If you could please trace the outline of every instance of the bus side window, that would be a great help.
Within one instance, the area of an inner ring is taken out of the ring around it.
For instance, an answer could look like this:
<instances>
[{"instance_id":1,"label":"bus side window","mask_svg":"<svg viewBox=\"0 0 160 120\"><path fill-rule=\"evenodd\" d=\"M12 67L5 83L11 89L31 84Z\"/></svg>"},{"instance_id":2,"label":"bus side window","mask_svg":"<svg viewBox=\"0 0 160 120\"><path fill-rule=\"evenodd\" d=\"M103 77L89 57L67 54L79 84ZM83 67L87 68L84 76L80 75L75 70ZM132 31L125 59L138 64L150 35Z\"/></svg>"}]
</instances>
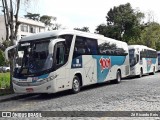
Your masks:
<instances>
[{"instance_id":1,"label":"bus side window","mask_svg":"<svg viewBox=\"0 0 160 120\"><path fill-rule=\"evenodd\" d=\"M87 54L87 50L85 42L85 38L83 37L81 37L77 36L76 38L74 50L74 54L73 57L76 57L80 55L84 55Z\"/></svg>"},{"instance_id":2,"label":"bus side window","mask_svg":"<svg viewBox=\"0 0 160 120\"><path fill-rule=\"evenodd\" d=\"M96 39L86 38L87 47L88 51L88 54L93 55L97 55L98 53L98 44Z\"/></svg>"},{"instance_id":3,"label":"bus side window","mask_svg":"<svg viewBox=\"0 0 160 120\"><path fill-rule=\"evenodd\" d=\"M56 64L59 65L63 65L64 63L64 55L65 51L64 46L59 46L57 47L56 56Z\"/></svg>"},{"instance_id":4,"label":"bus side window","mask_svg":"<svg viewBox=\"0 0 160 120\"><path fill-rule=\"evenodd\" d=\"M64 35L60 35L59 38L61 38L65 39L66 48L65 52L67 53L65 54L69 54L69 52L71 45L73 37L73 35L70 35L66 34ZM67 57L67 59L68 59L68 58Z\"/></svg>"},{"instance_id":5,"label":"bus side window","mask_svg":"<svg viewBox=\"0 0 160 120\"><path fill-rule=\"evenodd\" d=\"M140 51L140 59L141 61L144 55L144 52L142 51Z\"/></svg>"},{"instance_id":6,"label":"bus side window","mask_svg":"<svg viewBox=\"0 0 160 120\"><path fill-rule=\"evenodd\" d=\"M139 56L140 55L136 54L137 62L139 62Z\"/></svg>"}]
</instances>

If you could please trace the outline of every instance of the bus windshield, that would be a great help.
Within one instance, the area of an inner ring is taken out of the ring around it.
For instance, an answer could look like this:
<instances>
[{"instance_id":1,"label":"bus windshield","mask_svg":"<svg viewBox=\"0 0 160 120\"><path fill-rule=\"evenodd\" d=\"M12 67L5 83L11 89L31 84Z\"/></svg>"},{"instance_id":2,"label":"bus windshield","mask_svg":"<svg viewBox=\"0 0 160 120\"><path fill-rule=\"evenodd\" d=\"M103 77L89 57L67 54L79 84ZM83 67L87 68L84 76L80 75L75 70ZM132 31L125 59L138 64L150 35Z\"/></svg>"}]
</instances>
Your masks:
<instances>
[{"instance_id":1,"label":"bus windshield","mask_svg":"<svg viewBox=\"0 0 160 120\"><path fill-rule=\"evenodd\" d=\"M39 40L39 41L20 43L17 49L18 50L17 53L18 53L16 59L16 69L18 70L15 70L17 73L18 74L24 75L35 74L51 69L53 62L52 55L49 54L48 45L49 47L50 40L44 40L46 41Z\"/></svg>"},{"instance_id":2,"label":"bus windshield","mask_svg":"<svg viewBox=\"0 0 160 120\"><path fill-rule=\"evenodd\" d=\"M137 64L139 58L137 57L139 56L135 54L135 50L134 49L130 49L129 51L129 55L130 67L132 67Z\"/></svg>"}]
</instances>

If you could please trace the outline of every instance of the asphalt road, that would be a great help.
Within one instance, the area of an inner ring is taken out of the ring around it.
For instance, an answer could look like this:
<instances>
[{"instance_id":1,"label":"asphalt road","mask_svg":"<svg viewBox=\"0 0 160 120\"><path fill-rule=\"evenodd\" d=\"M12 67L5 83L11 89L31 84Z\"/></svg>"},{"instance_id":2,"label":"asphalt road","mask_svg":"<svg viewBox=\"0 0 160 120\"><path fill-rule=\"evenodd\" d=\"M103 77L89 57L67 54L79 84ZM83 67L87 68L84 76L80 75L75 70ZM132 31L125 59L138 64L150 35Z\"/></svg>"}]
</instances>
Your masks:
<instances>
[{"instance_id":1,"label":"asphalt road","mask_svg":"<svg viewBox=\"0 0 160 120\"><path fill-rule=\"evenodd\" d=\"M46 95L46 96L38 94L32 95L26 95L14 98L10 100L0 102L0 111L160 111L160 73L156 73L155 75L146 75L141 78L133 78L123 79L120 84L116 84L106 83L97 85L93 85L89 86L83 88L80 93L76 94L72 94L68 91L62 92L59 93ZM155 120L160 119L158 118L154 118ZM152 118L146 118L149 119L154 119ZM127 118L121 118L123 119L121 120L125 119ZM96 118L94 119L98 119L100 118ZM110 119L112 118L107 118Z\"/></svg>"}]
</instances>

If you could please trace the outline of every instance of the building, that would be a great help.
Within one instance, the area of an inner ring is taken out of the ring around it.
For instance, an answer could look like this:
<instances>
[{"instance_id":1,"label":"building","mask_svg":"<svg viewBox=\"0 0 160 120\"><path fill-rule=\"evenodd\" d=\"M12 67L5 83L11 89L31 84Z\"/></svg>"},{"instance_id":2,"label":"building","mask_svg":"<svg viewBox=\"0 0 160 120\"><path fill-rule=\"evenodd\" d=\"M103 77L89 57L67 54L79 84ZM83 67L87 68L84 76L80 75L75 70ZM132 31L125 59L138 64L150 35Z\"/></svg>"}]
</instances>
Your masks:
<instances>
[{"instance_id":1,"label":"building","mask_svg":"<svg viewBox=\"0 0 160 120\"><path fill-rule=\"evenodd\" d=\"M25 36L41 32L44 32L45 30L45 24L41 22L32 20L30 19L22 18L18 18L18 20L21 24L19 26L17 36L17 40L18 40ZM6 34L5 24L4 17L2 14L0 17L0 42L2 42L2 40L5 40Z\"/></svg>"}]
</instances>

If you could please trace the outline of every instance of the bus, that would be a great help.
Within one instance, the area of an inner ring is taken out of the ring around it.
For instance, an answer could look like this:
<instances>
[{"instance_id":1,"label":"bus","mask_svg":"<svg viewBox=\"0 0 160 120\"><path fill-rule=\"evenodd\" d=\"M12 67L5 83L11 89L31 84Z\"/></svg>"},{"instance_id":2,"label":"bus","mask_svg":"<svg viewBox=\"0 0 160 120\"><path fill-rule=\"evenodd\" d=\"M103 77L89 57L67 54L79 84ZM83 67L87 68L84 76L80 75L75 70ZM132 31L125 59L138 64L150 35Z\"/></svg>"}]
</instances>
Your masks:
<instances>
[{"instance_id":1,"label":"bus","mask_svg":"<svg viewBox=\"0 0 160 120\"><path fill-rule=\"evenodd\" d=\"M154 75L157 70L158 72L158 61L157 54L156 50L153 49L143 45L129 45L129 53L130 69L130 75L133 76L137 76L142 77L143 74L152 74Z\"/></svg>"},{"instance_id":2,"label":"bus","mask_svg":"<svg viewBox=\"0 0 160 120\"><path fill-rule=\"evenodd\" d=\"M158 59L158 71L160 71L160 51L157 51Z\"/></svg>"},{"instance_id":3,"label":"bus","mask_svg":"<svg viewBox=\"0 0 160 120\"><path fill-rule=\"evenodd\" d=\"M14 65L14 72L12 80L15 93L53 93L66 90L70 90L74 93L78 93L81 87L93 84L114 80L111 82L118 83L122 80L120 79L126 77L130 74L128 46L127 43L108 38L101 35L84 32L73 30L55 30L53 31L45 32L36 34L22 38L15 47L8 48L5 52L6 58L9 59L9 51L13 49L16 51L16 55Z\"/></svg>"}]
</instances>

